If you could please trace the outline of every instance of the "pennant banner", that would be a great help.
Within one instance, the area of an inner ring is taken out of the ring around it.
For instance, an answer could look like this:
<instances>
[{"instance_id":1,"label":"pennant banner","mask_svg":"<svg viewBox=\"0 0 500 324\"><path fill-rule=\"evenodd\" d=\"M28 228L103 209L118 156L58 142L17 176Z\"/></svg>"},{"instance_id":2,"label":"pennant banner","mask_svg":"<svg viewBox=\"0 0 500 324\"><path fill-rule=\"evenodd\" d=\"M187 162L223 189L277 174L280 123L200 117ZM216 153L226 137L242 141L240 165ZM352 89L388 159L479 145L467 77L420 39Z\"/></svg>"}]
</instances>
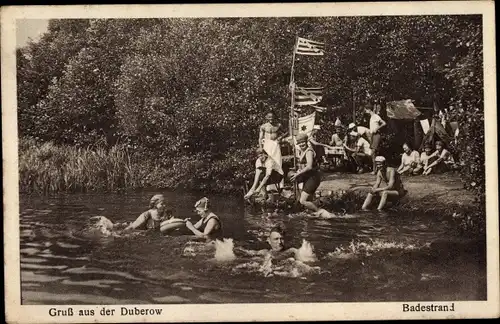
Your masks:
<instances>
[{"instance_id":1,"label":"pennant banner","mask_svg":"<svg viewBox=\"0 0 500 324\"><path fill-rule=\"evenodd\" d=\"M310 88L296 87L295 90L294 96L295 104L299 106L308 105L314 105L319 103L322 99L323 88L315 87L317 88Z\"/></svg>"},{"instance_id":2,"label":"pennant banner","mask_svg":"<svg viewBox=\"0 0 500 324\"><path fill-rule=\"evenodd\" d=\"M295 52L296 54L305 55L324 55L325 43L314 41L299 37L296 45Z\"/></svg>"}]
</instances>

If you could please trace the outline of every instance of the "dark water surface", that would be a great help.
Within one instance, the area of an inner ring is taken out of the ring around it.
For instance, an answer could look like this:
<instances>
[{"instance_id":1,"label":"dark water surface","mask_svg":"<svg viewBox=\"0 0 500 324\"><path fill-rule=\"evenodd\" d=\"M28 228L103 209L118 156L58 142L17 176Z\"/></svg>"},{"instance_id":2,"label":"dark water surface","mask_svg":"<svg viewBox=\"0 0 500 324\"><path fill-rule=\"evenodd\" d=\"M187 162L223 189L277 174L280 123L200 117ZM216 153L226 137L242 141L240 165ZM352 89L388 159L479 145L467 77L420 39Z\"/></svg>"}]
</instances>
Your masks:
<instances>
[{"instance_id":1,"label":"dark water surface","mask_svg":"<svg viewBox=\"0 0 500 324\"><path fill-rule=\"evenodd\" d=\"M145 210L152 193L133 194L65 195L48 198L21 196L20 213L22 303L27 304L71 304L194 303L291 302L461 300L482 300L486 299L485 257L484 246L453 236L447 223L430 216L367 213L329 220L316 220L246 208L240 198L210 196L214 211L224 222L224 236L234 238L234 245L252 249L261 249L266 231L276 224L285 225L289 245L300 247L304 238L312 244L319 261L314 263L315 271L289 271L287 275L265 276L254 267L262 262L240 257L230 262L219 262L214 259L214 250L187 236L165 236L154 233L138 233L128 236L91 237L81 231L92 216L103 215L115 222L132 221ZM196 217L193 213L193 204L201 196L166 192L165 196L174 204L177 217ZM188 246L194 247L195 253L185 253Z\"/></svg>"}]
</instances>

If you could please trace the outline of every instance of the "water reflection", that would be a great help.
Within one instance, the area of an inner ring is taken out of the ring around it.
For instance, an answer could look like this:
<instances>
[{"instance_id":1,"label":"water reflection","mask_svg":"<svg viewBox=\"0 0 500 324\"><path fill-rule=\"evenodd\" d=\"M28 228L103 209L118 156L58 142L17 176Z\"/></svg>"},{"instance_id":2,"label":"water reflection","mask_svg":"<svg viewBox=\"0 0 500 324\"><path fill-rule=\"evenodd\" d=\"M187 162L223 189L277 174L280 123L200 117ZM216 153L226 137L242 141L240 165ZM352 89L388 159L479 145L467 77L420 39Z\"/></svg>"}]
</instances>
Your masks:
<instances>
[{"instance_id":1,"label":"water reflection","mask_svg":"<svg viewBox=\"0 0 500 324\"><path fill-rule=\"evenodd\" d=\"M422 215L390 215L383 217L377 214L350 215L331 219L312 219L299 215L285 215L277 211L265 211L244 207L242 201L225 197L211 197L215 212L224 224L224 236L232 240L209 244L184 236L173 237L156 234L135 233L129 236L89 236L81 232L91 217L103 214L114 222L126 222L134 220L146 208L151 192L124 195L65 195L49 198L21 197L20 232L22 299L24 304L169 303L275 302L354 301L486 299L484 248L472 245L457 249L457 239L451 235L446 222ZM301 251L299 257L268 265L263 258L244 258L233 253L234 246L255 250L266 248L265 240L270 229L277 224L286 229L286 241ZM176 217L194 217L191 206L200 197L196 195L164 193L174 206Z\"/></svg>"}]
</instances>

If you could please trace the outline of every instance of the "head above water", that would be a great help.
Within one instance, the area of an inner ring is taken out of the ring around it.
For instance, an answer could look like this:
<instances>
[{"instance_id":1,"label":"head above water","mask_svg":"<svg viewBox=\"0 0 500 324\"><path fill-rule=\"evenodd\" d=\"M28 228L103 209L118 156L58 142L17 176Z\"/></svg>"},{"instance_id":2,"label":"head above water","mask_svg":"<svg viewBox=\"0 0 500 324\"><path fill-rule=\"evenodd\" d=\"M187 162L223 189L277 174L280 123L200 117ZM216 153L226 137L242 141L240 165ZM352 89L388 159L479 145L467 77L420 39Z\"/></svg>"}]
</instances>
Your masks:
<instances>
[{"instance_id":1,"label":"head above water","mask_svg":"<svg viewBox=\"0 0 500 324\"><path fill-rule=\"evenodd\" d=\"M163 195L161 194L156 194L150 199L149 208L152 209L156 209L161 213L166 212L164 213L169 213L173 212L171 207L165 199Z\"/></svg>"},{"instance_id":2,"label":"head above water","mask_svg":"<svg viewBox=\"0 0 500 324\"><path fill-rule=\"evenodd\" d=\"M165 201L165 199L163 195L161 194L156 194L151 197L149 205L150 208L157 208L157 205L160 203L164 203Z\"/></svg>"},{"instance_id":3,"label":"head above water","mask_svg":"<svg viewBox=\"0 0 500 324\"><path fill-rule=\"evenodd\" d=\"M203 197L195 203L194 208L195 206L195 211L201 216L205 215L209 210L209 202L208 198L204 197Z\"/></svg>"},{"instance_id":4,"label":"head above water","mask_svg":"<svg viewBox=\"0 0 500 324\"><path fill-rule=\"evenodd\" d=\"M351 130L355 128L356 126L356 124L354 123L350 123L348 126L348 130Z\"/></svg>"},{"instance_id":5,"label":"head above water","mask_svg":"<svg viewBox=\"0 0 500 324\"><path fill-rule=\"evenodd\" d=\"M267 240L273 251L282 251L284 248L284 231L281 227L277 226L271 229L269 235L268 240Z\"/></svg>"}]
</instances>

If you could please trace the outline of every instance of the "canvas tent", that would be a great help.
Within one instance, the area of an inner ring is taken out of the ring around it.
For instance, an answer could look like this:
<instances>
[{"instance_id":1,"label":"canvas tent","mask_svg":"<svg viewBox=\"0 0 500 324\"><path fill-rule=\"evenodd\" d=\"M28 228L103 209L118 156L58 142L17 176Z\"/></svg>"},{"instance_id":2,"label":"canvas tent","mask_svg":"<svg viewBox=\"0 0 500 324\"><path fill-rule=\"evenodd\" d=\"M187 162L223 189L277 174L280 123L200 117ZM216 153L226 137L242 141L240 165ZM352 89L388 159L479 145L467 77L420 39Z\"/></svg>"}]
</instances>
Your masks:
<instances>
[{"instance_id":1,"label":"canvas tent","mask_svg":"<svg viewBox=\"0 0 500 324\"><path fill-rule=\"evenodd\" d=\"M408 122L413 121L414 143L414 148L421 150L426 142L434 145L436 140L441 140L448 146L453 139L453 135L458 132L458 124L455 122L445 123L445 126L432 115L434 108L416 107L411 99L404 100L387 102L386 107L386 112L389 119ZM449 131L445 130L446 125Z\"/></svg>"}]
</instances>

